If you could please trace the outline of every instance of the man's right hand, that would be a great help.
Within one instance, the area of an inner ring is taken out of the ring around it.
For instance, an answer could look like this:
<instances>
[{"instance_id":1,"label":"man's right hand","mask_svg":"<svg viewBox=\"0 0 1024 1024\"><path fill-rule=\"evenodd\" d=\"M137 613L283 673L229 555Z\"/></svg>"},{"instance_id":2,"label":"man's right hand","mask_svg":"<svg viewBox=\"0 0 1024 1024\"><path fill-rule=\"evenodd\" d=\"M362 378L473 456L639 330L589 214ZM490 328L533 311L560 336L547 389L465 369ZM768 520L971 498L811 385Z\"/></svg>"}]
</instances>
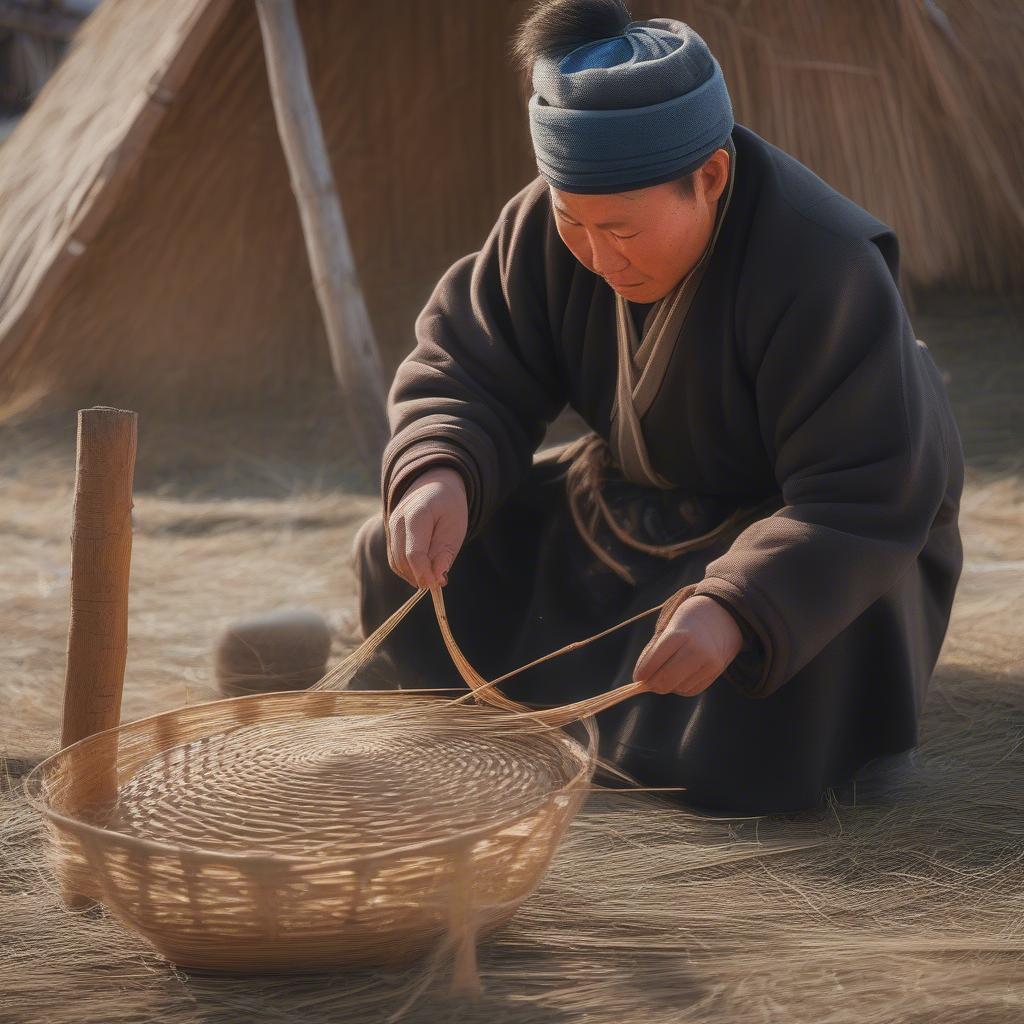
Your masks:
<instances>
[{"instance_id":1,"label":"man's right hand","mask_svg":"<svg viewBox=\"0 0 1024 1024\"><path fill-rule=\"evenodd\" d=\"M426 471L414 480L392 511L387 524L390 543L390 565L394 572L415 587L429 587L447 584L447 573L464 542L468 526L468 507L466 491L462 476L455 470L446 466Z\"/></svg>"}]
</instances>

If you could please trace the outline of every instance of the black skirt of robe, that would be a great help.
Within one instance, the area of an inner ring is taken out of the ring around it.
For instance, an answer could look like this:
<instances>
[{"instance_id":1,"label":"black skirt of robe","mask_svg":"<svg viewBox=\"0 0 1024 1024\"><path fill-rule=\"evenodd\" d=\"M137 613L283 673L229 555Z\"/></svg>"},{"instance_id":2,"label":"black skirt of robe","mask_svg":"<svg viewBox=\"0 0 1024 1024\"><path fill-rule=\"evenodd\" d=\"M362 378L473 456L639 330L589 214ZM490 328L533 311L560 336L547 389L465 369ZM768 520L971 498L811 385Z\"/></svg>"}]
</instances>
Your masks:
<instances>
[{"instance_id":1,"label":"black skirt of robe","mask_svg":"<svg viewBox=\"0 0 1024 1024\"><path fill-rule=\"evenodd\" d=\"M743 814L795 811L818 805L828 789L840 785L870 759L907 750L917 742L917 711L944 636L946 615L928 614L929 584L960 556L954 515L947 538L936 522L929 545L897 587L869 608L782 687L767 697L751 697L724 675L696 698L646 693L597 715L601 755L646 786L687 787L679 799L695 808ZM595 557L579 536L568 507L563 465L551 454L539 457L525 480L462 551L450 573L444 596L453 632L470 661L485 678L494 678L575 640L590 636L666 600L686 585L702 580L707 564L727 550L735 535L725 535L712 546L669 560L639 553L604 535L601 542L634 574L635 586L623 580ZM636 660L653 633L656 614L511 679L501 687L510 697L539 706L559 705L594 695L630 681ZM443 646L429 599L415 607L382 648L387 668L352 681L353 688L463 686ZM718 499L684 500L681 517L667 495L617 479L605 493L644 539L662 543L707 532L733 510ZM354 545L362 633L364 637L414 592L388 566L382 518L366 522Z\"/></svg>"}]
</instances>

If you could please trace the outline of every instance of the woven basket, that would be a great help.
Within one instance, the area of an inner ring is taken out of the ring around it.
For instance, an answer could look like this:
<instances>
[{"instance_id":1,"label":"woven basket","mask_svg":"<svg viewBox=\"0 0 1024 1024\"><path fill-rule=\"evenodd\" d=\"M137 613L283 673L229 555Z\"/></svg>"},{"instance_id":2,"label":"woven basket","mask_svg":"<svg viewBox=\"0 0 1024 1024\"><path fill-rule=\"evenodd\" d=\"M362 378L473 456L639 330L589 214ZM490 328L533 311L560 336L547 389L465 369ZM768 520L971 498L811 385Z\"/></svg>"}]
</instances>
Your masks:
<instances>
[{"instance_id":1,"label":"woven basket","mask_svg":"<svg viewBox=\"0 0 1024 1024\"><path fill-rule=\"evenodd\" d=\"M67 889L103 902L117 918L144 936L163 956L186 967L220 971L291 970L398 963L451 943L466 969L477 937L505 923L540 880L563 833L585 796L595 765L595 731L588 721L573 727L576 736L492 708L453 703L427 691L352 692L323 690L242 697L189 706L105 731L72 744L40 764L25 781L29 797L49 822L55 870ZM97 804L89 795L116 791L116 800Z\"/></svg>"},{"instance_id":2,"label":"woven basket","mask_svg":"<svg viewBox=\"0 0 1024 1024\"><path fill-rule=\"evenodd\" d=\"M476 989L475 939L504 923L539 882L566 827L584 799L597 762L594 713L637 692L637 683L561 708L533 712L503 695L473 669L454 640L439 589L431 592L443 640L470 692L453 701L431 691L345 689L426 591L419 591L308 691L249 695L185 707L129 724L118 724L127 642L127 612L136 416L131 411L97 407L80 412L71 555L71 607L61 749L38 766L24 781L29 799L45 817L51 836L50 855L66 901L73 906L99 900L169 959L188 968L221 971L276 971L397 964L432 950L455 952L454 988Z\"/></svg>"}]
</instances>

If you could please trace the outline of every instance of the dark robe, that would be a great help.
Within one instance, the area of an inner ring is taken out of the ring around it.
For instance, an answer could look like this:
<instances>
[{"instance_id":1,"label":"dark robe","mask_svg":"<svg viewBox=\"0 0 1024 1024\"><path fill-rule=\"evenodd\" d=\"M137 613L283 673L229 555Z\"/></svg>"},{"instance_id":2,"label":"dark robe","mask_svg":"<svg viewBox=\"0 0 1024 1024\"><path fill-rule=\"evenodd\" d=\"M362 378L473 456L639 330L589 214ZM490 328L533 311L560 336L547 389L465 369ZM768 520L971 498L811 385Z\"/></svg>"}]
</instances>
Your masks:
<instances>
[{"instance_id":1,"label":"dark robe","mask_svg":"<svg viewBox=\"0 0 1024 1024\"><path fill-rule=\"evenodd\" d=\"M729 609L745 635L744 650L718 681L696 698L645 694L598 716L602 753L646 785L683 786L695 805L747 813L812 806L867 761L914 746L920 709L944 637L963 558L957 520L964 470L959 436L937 367L915 336L897 288L898 246L893 231L824 183L803 165L739 125L733 135L737 155L733 197L656 399L641 422L652 465L675 488L667 492L611 478L608 498L650 541L669 542L709 530L736 508L762 505L759 518L711 547L667 561L618 547L635 579L630 585L599 562L579 537L568 513L563 464L534 456L549 424L567 404L606 440L617 372L614 292L573 257L556 232L547 184L538 177L506 204L481 250L457 261L441 279L416 323L416 346L397 371L388 402L393 436L383 458L382 485L386 510L425 466L450 465L464 475L471 527L445 592L452 628L476 668L489 678L653 606L689 584ZM505 692L524 701L555 705L625 684L654 626L652 618L508 681ZM441 645L429 602L421 602L397 632L390 648L396 686L448 685L455 677ZM361 530L356 546L362 629L370 631L412 591L388 569L382 521L376 517Z\"/></svg>"}]
</instances>

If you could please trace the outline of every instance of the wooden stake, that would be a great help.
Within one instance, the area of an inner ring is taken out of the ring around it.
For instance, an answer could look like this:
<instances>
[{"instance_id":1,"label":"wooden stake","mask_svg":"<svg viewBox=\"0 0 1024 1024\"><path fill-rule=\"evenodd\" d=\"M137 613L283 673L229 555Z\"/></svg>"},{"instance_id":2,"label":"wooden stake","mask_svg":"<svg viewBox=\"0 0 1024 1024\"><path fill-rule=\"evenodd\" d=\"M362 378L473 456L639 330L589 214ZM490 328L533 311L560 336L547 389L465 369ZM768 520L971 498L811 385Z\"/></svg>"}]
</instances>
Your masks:
<instances>
[{"instance_id":1,"label":"wooden stake","mask_svg":"<svg viewBox=\"0 0 1024 1024\"><path fill-rule=\"evenodd\" d=\"M133 412L102 407L79 411L76 473L72 533L71 601L61 738L62 748L119 724L124 672L127 652L127 602L132 535L131 526L132 491L137 435L137 415ZM112 794L95 793L97 799Z\"/></svg>"},{"instance_id":2,"label":"wooden stake","mask_svg":"<svg viewBox=\"0 0 1024 1024\"><path fill-rule=\"evenodd\" d=\"M62 748L95 733L118 725L127 648L127 605L132 535L131 526L132 491L137 439L137 414L129 411L98 407L79 411L77 457L72 536L71 603L61 741Z\"/></svg>"},{"instance_id":3,"label":"wooden stake","mask_svg":"<svg viewBox=\"0 0 1024 1024\"><path fill-rule=\"evenodd\" d=\"M376 473L389 432L385 410L386 391L383 371L354 261L312 91L294 0L256 0L277 124L299 210L316 293L327 332L333 367L345 402L353 438L366 469Z\"/></svg>"},{"instance_id":4,"label":"wooden stake","mask_svg":"<svg viewBox=\"0 0 1024 1024\"><path fill-rule=\"evenodd\" d=\"M137 439L137 414L129 411L99 407L79 411L76 473L72 533L71 600L61 738L62 748L119 724L127 644L128 591L132 536L132 491ZM111 804L117 796L116 742L109 745L109 763L72 782L67 799L67 808L78 813ZM79 895L71 879L62 879L65 901L72 906L86 906L89 901Z\"/></svg>"}]
</instances>

